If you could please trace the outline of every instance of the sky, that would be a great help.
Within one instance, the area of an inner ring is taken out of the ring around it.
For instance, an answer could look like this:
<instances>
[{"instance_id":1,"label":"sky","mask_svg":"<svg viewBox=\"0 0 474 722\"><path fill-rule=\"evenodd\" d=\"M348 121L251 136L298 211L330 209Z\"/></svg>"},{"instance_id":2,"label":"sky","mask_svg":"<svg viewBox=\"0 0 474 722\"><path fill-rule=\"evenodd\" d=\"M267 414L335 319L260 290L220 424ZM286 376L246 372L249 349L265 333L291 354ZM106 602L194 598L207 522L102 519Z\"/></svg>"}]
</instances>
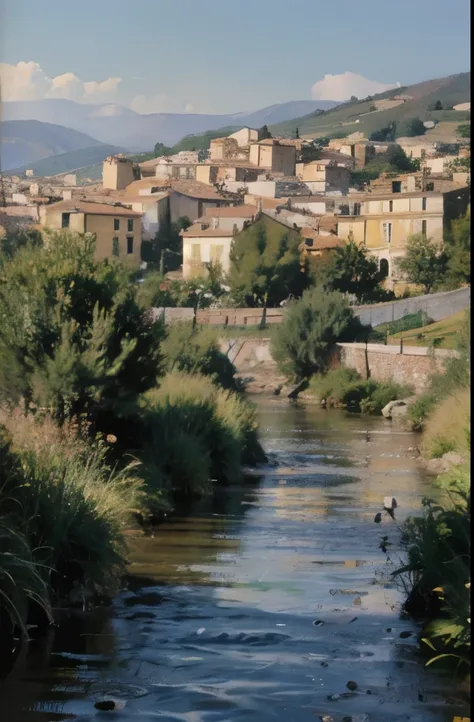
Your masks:
<instances>
[{"instance_id":1,"label":"sky","mask_svg":"<svg viewBox=\"0 0 474 722\"><path fill-rule=\"evenodd\" d=\"M281 101L311 99L344 100L353 94L360 98L387 89L469 70L469 0L280 0L65 0L0 0L0 71L2 100L24 100L60 97L87 103L114 102L141 112L176 112L227 113L255 110Z\"/></svg>"}]
</instances>

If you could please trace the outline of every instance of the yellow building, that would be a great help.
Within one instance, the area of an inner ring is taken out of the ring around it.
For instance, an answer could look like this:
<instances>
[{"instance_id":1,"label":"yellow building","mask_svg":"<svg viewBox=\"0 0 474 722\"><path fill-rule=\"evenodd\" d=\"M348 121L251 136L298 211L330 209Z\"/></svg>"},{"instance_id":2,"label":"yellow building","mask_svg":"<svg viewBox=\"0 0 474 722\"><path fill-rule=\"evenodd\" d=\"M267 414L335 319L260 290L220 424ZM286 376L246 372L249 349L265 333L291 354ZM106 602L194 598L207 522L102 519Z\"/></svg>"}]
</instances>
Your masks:
<instances>
[{"instance_id":1,"label":"yellow building","mask_svg":"<svg viewBox=\"0 0 474 722\"><path fill-rule=\"evenodd\" d=\"M289 145L274 139L265 139L257 143L253 143L250 147L249 159L251 164L260 168L270 170L276 172L281 173L285 176L295 176L296 160L296 149L294 145Z\"/></svg>"},{"instance_id":2,"label":"yellow building","mask_svg":"<svg viewBox=\"0 0 474 722\"><path fill-rule=\"evenodd\" d=\"M142 234L142 214L125 207L87 201L64 200L40 208L40 222L43 227L57 230L68 229L82 234L91 233L96 236L96 254L99 259L109 258L117 256L128 262L138 265L140 261Z\"/></svg>"},{"instance_id":3,"label":"yellow building","mask_svg":"<svg viewBox=\"0 0 474 722\"><path fill-rule=\"evenodd\" d=\"M340 207L340 213L337 217L337 237L346 240L352 238L357 243L364 246L378 259L380 267L387 276L387 286L392 288L399 279L396 260L404 255L407 239L412 235L421 233L440 245L443 241L444 230L451 220L465 213L469 200L469 188L461 188L444 193L440 192L424 192L381 194L353 194L347 197L347 205Z\"/></svg>"},{"instance_id":4,"label":"yellow building","mask_svg":"<svg viewBox=\"0 0 474 722\"><path fill-rule=\"evenodd\" d=\"M131 160L121 155L110 156L103 161L103 168L102 172L103 180L102 184L104 189L118 190L122 190L139 178L139 172Z\"/></svg>"},{"instance_id":5,"label":"yellow building","mask_svg":"<svg viewBox=\"0 0 474 722\"><path fill-rule=\"evenodd\" d=\"M258 213L258 207L251 205L241 205L233 207L208 208L204 216L196 220L193 225L181 233L183 240L183 278L189 278L195 276L204 276L210 263L219 264L224 273L228 272L230 265L230 252L232 240L235 234L242 230L246 224L253 222Z\"/></svg>"}]
</instances>

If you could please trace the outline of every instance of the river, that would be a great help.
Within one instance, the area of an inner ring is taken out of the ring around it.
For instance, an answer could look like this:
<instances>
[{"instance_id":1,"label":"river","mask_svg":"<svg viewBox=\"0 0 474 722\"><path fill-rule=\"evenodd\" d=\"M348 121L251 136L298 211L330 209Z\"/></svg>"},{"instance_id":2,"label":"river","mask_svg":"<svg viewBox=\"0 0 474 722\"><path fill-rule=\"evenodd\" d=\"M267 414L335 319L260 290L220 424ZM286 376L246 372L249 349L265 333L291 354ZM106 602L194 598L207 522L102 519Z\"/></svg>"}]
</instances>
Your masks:
<instances>
[{"instance_id":1,"label":"river","mask_svg":"<svg viewBox=\"0 0 474 722\"><path fill-rule=\"evenodd\" d=\"M468 707L445 672L425 667L417 649L415 623L399 618L403 595L390 578L391 567L378 545L384 533L397 545L397 524L419 508L422 497L429 494L432 482L418 469L413 448L418 441L413 434L397 431L385 420L290 404L275 397L258 401L263 440L270 460L261 477L240 488L230 488L173 515L149 537L132 540L129 584L110 607L65 614L48 637L31 642L29 655L1 688L3 722L50 722L69 719L80 721L111 718L126 722L152 720L180 722L312 722L325 719L335 722L452 722L454 715L468 716ZM380 525L373 523L386 495L397 498L396 522L385 514ZM118 711L102 712L93 706L108 697L117 700Z\"/></svg>"}]
</instances>

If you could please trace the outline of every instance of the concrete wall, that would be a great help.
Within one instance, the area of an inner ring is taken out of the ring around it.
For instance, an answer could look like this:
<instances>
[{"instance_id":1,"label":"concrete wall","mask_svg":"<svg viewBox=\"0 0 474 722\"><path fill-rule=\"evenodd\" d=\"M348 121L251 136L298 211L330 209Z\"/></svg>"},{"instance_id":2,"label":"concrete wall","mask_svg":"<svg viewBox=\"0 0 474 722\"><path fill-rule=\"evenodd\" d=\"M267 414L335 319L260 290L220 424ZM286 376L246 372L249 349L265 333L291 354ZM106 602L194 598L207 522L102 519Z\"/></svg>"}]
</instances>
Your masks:
<instances>
[{"instance_id":1,"label":"concrete wall","mask_svg":"<svg viewBox=\"0 0 474 722\"><path fill-rule=\"evenodd\" d=\"M233 237L228 235L220 237L203 235L202 237L183 237L183 278L188 278L207 275L206 265L210 262L219 263L226 274L228 272L230 263L230 250Z\"/></svg>"},{"instance_id":2,"label":"concrete wall","mask_svg":"<svg viewBox=\"0 0 474 722\"><path fill-rule=\"evenodd\" d=\"M410 347L405 346L402 354L398 346L386 346L373 344L347 343L339 343L337 347L337 359L341 366L356 370L364 379L369 368L369 377L378 382L387 381L392 381L401 385L410 385L416 393L420 393L427 387L430 376L434 373L442 371L444 362L454 352L443 350L437 350L435 354L430 353L428 348Z\"/></svg>"},{"instance_id":3,"label":"concrete wall","mask_svg":"<svg viewBox=\"0 0 474 722\"><path fill-rule=\"evenodd\" d=\"M368 366L370 378L376 381L392 381L401 385L411 386L415 393L421 393L426 387L430 377L434 372L442 370L445 360L454 352L439 350L433 355L427 348L405 347L401 355L398 347L370 344L348 343L336 344L333 360L333 367L341 366L355 370L365 379ZM240 372L258 365L276 366L271 354L269 339L245 339L237 337L233 339L221 339L220 347Z\"/></svg>"},{"instance_id":4,"label":"concrete wall","mask_svg":"<svg viewBox=\"0 0 474 722\"><path fill-rule=\"evenodd\" d=\"M367 306L355 307L354 311L363 323L375 326L393 321L422 310L435 321L441 320L459 311L466 309L470 306L470 286L458 290L404 299L387 303ZM262 320L263 309L259 308L230 308L228 309L206 309L198 311L198 322L220 325L258 325ZM166 321L178 320L183 317L191 319L193 315L192 309L182 308L166 308ZM282 309L273 308L267 310L267 323L280 323L284 313ZM153 309L155 314L158 309Z\"/></svg>"},{"instance_id":5,"label":"concrete wall","mask_svg":"<svg viewBox=\"0 0 474 722\"><path fill-rule=\"evenodd\" d=\"M171 221L176 221L181 217L187 216L193 222L205 214L206 209L227 206L232 204L224 199L219 201L207 200L202 200L195 198L173 191L170 195L170 217Z\"/></svg>"}]
</instances>

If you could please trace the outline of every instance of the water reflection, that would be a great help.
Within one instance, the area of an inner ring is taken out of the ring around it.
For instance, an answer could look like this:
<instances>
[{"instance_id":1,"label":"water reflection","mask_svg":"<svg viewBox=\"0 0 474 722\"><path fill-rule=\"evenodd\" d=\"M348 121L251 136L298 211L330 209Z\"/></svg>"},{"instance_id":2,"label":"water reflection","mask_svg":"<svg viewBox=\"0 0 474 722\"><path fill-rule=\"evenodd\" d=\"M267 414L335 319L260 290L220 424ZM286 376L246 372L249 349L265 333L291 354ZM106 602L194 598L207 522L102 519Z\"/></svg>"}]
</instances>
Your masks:
<instances>
[{"instance_id":1,"label":"water reflection","mask_svg":"<svg viewBox=\"0 0 474 722\"><path fill-rule=\"evenodd\" d=\"M388 422L272 400L261 401L259 411L268 453L279 465L269 464L261 480L240 488L225 489L216 498L188 506L148 537L132 540L130 572L133 576L111 609L66 617L46 643L34 644L28 663L2 694L8 702L7 722L43 722L69 718L80 720L103 718L93 703L107 695L127 702L123 710L113 714L119 720L177 720L185 722L232 722L236 720L313 722L325 715L390 722L401 720L447 722L468 709L458 700L450 700L450 685L438 672L424 668L416 650L415 625L398 619L399 598L378 545L381 533L396 533L396 524L387 517L380 527L372 522L385 496L392 494L398 500L397 520L416 510L430 483L418 470L411 448L415 443L411 435L394 432ZM355 680L358 688L349 692L346 681Z\"/></svg>"}]
</instances>

